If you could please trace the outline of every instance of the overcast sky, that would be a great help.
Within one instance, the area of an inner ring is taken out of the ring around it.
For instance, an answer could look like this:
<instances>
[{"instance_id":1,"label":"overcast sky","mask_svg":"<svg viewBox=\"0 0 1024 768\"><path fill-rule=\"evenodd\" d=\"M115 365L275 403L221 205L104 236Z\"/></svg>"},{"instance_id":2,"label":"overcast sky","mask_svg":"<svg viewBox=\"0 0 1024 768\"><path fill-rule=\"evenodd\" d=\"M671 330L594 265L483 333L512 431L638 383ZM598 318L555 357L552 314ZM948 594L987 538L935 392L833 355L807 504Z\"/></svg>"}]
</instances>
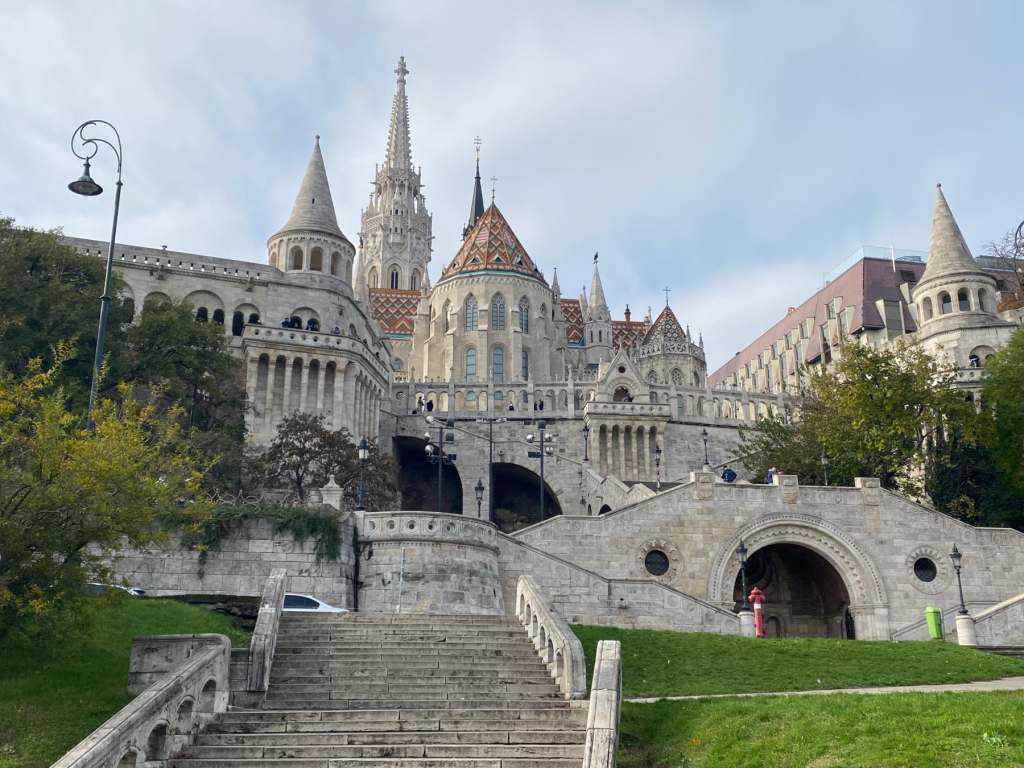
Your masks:
<instances>
[{"instance_id":1,"label":"overcast sky","mask_svg":"<svg viewBox=\"0 0 1024 768\"><path fill-rule=\"evenodd\" d=\"M524 2L495 4L423 2L96 2L0 0L5 36L0 51L0 212L23 224L101 239L108 236L112 199L74 197L65 186L81 170L67 147L73 128L89 117L117 124L126 147L119 241L264 262L266 238L287 219L315 134L319 132L341 228L355 242L375 163L383 158L397 58L407 57L414 161L421 166L436 236L432 279L456 251L470 202L474 135L483 137L482 174L497 177L497 202L549 281L556 266L564 296L590 282L591 256L598 250L606 294L617 318L628 302L636 318L664 304L664 285L680 320L703 332L711 371L820 286L823 276L862 243L926 249L936 181L940 181L974 252L1024 218L1021 189L1024 125L1021 3L941 2ZM113 168L109 155L94 162L94 177L112 191Z\"/></svg>"}]
</instances>

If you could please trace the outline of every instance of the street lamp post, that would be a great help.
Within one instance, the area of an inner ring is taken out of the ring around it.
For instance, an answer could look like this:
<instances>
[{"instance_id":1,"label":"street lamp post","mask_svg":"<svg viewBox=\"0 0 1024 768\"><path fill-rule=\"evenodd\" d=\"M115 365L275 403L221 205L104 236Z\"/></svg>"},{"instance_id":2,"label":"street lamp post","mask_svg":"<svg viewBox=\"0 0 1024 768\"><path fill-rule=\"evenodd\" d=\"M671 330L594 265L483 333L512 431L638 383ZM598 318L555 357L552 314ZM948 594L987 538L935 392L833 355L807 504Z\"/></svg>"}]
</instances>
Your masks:
<instances>
[{"instance_id":1,"label":"street lamp post","mask_svg":"<svg viewBox=\"0 0 1024 768\"><path fill-rule=\"evenodd\" d=\"M488 444L489 450L488 483L489 520L494 523L494 502L493 453L494 440L493 435L493 428L495 423L501 423L508 420L503 417L487 417L477 419L478 423L488 423ZM478 508L478 518L480 514L480 510Z\"/></svg>"},{"instance_id":2,"label":"street lamp post","mask_svg":"<svg viewBox=\"0 0 1024 768\"><path fill-rule=\"evenodd\" d=\"M703 466L704 471L710 471L711 467L709 458L708 445L708 433L705 427L703 428L701 433L703 441L705 458L704 467Z\"/></svg>"},{"instance_id":3,"label":"street lamp post","mask_svg":"<svg viewBox=\"0 0 1024 768\"><path fill-rule=\"evenodd\" d=\"M359 463L359 484L357 494L357 510L362 511L366 511L366 497L365 468L369 455L369 443L364 435L358 446L357 450Z\"/></svg>"},{"instance_id":4,"label":"street lamp post","mask_svg":"<svg viewBox=\"0 0 1024 768\"><path fill-rule=\"evenodd\" d=\"M741 587L742 592L741 611L751 611L751 606L748 595L747 572L746 570L748 550L742 538L736 550L736 553L740 559Z\"/></svg>"},{"instance_id":5,"label":"street lamp post","mask_svg":"<svg viewBox=\"0 0 1024 768\"><path fill-rule=\"evenodd\" d=\"M662 454L661 446L656 444L654 455L656 470L656 490L660 492L661 485L660 470L660 466Z\"/></svg>"},{"instance_id":6,"label":"street lamp post","mask_svg":"<svg viewBox=\"0 0 1024 768\"><path fill-rule=\"evenodd\" d=\"M582 430L584 441L584 461L587 462L589 461L589 440L590 428L588 424L584 424Z\"/></svg>"},{"instance_id":7,"label":"street lamp post","mask_svg":"<svg viewBox=\"0 0 1024 768\"><path fill-rule=\"evenodd\" d=\"M950 556L957 580L959 596L960 606L958 613L962 616L968 615L968 611L966 607L963 593L961 575L961 568L962 554L954 543Z\"/></svg>"},{"instance_id":8,"label":"street lamp post","mask_svg":"<svg viewBox=\"0 0 1024 768\"><path fill-rule=\"evenodd\" d=\"M111 236L106 261L103 293L101 297L96 346L88 406L87 425L91 431L94 423L92 416L99 385L99 379L103 358L105 335L111 297L113 263L122 181L121 177L123 152L120 137L115 127L111 123L101 120L90 120L82 124L74 131L71 142L71 148L74 155L85 162L82 176L68 185L69 190L82 196L96 196L102 193L102 187L90 177L90 161L97 153L101 144L108 146L115 154L117 161L117 176ZM85 135L85 130L92 126L107 126L113 133L116 141L116 145L107 139Z\"/></svg>"},{"instance_id":9,"label":"street lamp post","mask_svg":"<svg viewBox=\"0 0 1024 768\"><path fill-rule=\"evenodd\" d=\"M483 485L482 480L478 479L477 483L474 488L478 511L478 520L481 516L481 507L484 491L485 490Z\"/></svg>"},{"instance_id":10,"label":"street lamp post","mask_svg":"<svg viewBox=\"0 0 1024 768\"><path fill-rule=\"evenodd\" d=\"M452 459L444 454L444 443L447 437L454 441L454 420L450 418L443 422L435 419L431 416L426 416L426 422L432 426L436 421L438 428L438 437L436 446L431 441L431 436L429 431L424 434L428 443L424 449L429 462L438 464L437 486L437 512L442 513L443 473L443 465L452 463Z\"/></svg>"},{"instance_id":11,"label":"street lamp post","mask_svg":"<svg viewBox=\"0 0 1024 768\"><path fill-rule=\"evenodd\" d=\"M823 469L824 477L824 483L826 487L829 486L828 471L829 459L824 449L822 449L820 459L821 464Z\"/></svg>"},{"instance_id":12,"label":"street lamp post","mask_svg":"<svg viewBox=\"0 0 1024 768\"><path fill-rule=\"evenodd\" d=\"M540 520L543 521L545 512L545 498L544 463L545 455L552 456L553 450L549 444L555 441L555 437L546 438L546 421L542 420L538 422L539 444L540 472L539 500ZM534 434L528 434L526 439L528 443L533 443L535 439Z\"/></svg>"}]
</instances>

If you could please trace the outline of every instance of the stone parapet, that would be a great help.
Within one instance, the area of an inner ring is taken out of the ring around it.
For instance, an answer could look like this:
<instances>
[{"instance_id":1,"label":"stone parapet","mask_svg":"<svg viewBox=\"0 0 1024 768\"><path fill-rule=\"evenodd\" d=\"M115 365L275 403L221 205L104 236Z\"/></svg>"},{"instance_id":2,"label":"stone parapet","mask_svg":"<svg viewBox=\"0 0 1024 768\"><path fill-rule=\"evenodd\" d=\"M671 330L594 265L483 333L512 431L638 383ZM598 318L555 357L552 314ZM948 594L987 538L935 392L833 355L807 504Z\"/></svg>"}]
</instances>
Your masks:
<instances>
[{"instance_id":1,"label":"stone parapet","mask_svg":"<svg viewBox=\"0 0 1024 768\"><path fill-rule=\"evenodd\" d=\"M621 702L621 645L619 641L600 640L596 650L587 723L583 768L615 768L619 737L619 726Z\"/></svg>"},{"instance_id":2,"label":"stone parapet","mask_svg":"<svg viewBox=\"0 0 1024 768\"><path fill-rule=\"evenodd\" d=\"M563 617L548 606L540 589L534 580L528 575L520 575L517 582L516 599L516 617L523 625L566 699L583 698L586 693L586 665L582 645Z\"/></svg>"}]
</instances>

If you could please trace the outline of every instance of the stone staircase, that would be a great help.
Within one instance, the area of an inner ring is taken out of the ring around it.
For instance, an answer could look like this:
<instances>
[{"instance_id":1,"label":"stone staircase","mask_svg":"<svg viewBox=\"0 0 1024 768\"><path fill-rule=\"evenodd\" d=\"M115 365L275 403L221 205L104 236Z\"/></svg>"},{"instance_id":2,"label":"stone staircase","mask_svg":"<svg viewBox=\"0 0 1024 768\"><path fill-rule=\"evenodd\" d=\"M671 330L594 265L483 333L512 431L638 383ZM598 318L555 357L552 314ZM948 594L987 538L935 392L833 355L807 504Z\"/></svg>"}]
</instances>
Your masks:
<instances>
[{"instance_id":1,"label":"stone staircase","mask_svg":"<svg viewBox=\"0 0 1024 768\"><path fill-rule=\"evenodd\" d=\"M583 758L587 710L565 701L522 627L506 617L357 614L287 614L282 618L266 701L262 710L227 711L210 724L193 745L172 760L172 768L571 768L580 768Z\"/></svg>"}]
</instances>

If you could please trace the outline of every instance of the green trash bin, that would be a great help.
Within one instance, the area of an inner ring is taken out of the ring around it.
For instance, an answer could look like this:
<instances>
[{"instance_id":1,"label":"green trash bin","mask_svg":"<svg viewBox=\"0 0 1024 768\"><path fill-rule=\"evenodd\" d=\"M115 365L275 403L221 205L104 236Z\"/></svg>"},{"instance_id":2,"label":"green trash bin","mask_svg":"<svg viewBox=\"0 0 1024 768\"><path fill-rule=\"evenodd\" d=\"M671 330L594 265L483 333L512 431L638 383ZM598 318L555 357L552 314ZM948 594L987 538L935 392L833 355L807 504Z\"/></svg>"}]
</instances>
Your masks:
<instances>
[{"instance_id":1,"label":"green trash bin","mask_svg":"<svg viewBox=\"0 0 1024 768\"><path fill-rule=\"evenodd\" d=\"M943 619L941 610L932 606L928 606L925 611L928 630L931 640L944 640Z\"/></svg>"}]
</instances>

